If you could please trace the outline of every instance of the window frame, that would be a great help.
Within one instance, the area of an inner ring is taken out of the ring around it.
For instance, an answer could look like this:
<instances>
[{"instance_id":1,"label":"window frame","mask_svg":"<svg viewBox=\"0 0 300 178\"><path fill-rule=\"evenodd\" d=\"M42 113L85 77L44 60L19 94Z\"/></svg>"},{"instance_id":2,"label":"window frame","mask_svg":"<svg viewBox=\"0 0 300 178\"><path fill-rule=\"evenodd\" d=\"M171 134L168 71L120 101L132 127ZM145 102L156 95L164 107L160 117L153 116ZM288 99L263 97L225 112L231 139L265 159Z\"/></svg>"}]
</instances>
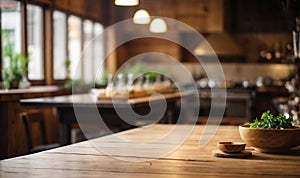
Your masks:
<instances>
[{"instance_id":1,"label":"window frame","mask_svg":"<svg viewBox=\"0 0 300 178\"><path fill-rule=\"evenodd\" d=\"M45 33L46 25L46 11L47 9L45 5L44 7L44 4L36 2L37 1L31 1L29 0L28 2L25 0L24 2L23 0L21 1L22 11L22 53L26 55L28 55L28 28L27 21L28 23L27 14L27 5L33 5L38 6L41 8L42 12L42 25L41 29L42 43L42 47L44 50L42 51L43 61L43 79L37 80L32 80L28 78L28 74L26 74L27 79L30 81L31 85L45 85L46 83L47 74L46 69L47 71L46 62L46 50L45 50L47 46L46 45L46 31Z\"/></svg>"},{"instance_id":2,"label":"window frame","mask_svg":"<svg viewBox=\"0 0 300 178\"><path fill-rule=\"evenodd\" d=\"M68 39L69 41L68 18L73 15L81 19L81 52L84 47L84 21L88 20L92 22L92 27L93 31L96 23L97 23L105 27L103 22L74 13L56 7L47 1L33 0L14 0L21 3L21 51L24 55L28 55L28 40L27 9L27 5L32 5L39 6L42 11L42 25L41 29L42 39L42 46L44 50L42 51L43 61L43 71L44 79L36 80L29 80L32 85L62 85L67 81L67 77L64 79L54 79L54 53L53 49L54 27L53 22L54 24L53 13L55 11L63 12L66 16L66 28L65 26L66 32L66 56L69 56L69 48ZM84 58L82 61L81 70L81 74L80 79L84 79ZM0 55L0 70L2 71L2 60L2 55ZM92 63L94 64L96 59L93 54ZM105 43L103 40L103 53L105 50ZM2 82L2 72L0 72L0 82ZM0 42L0 54L2 54L2 47ZM0 40L3 38L0 34ZM0 14L2 11L0 8ZM46 34L50 32L52 34ZM0 24L1 26L1 19ZM27 76L28 79L28 73Z\"/></svg>"},{"instance_id":3,"label":"window frame","mask_svg":"<svg viewBox=\"0 0 300 178\"><path fill-rule=\"evenodd\" d=\"M70 13L65 12L59 9L54 9L53 13L55 10L64 13L66 16L66 54L68 57L70 53L69 48L69 35L68 24L68 20L70 16L74 16L80 19L81 21L81 39L80 43L81 47L81 51L83 51L85 46L84 45L85 40L84 29L84 21L87 20L91 22L92 24L92 31L93 39L95 34L94 31L95 24L98 24L103 26L104 29L104 25L101 22L93 20L88 18L84 18L76 14ZM84 80L85 64L85 59L82 59L81 57L81 75L80 79L83 80ZM54 73L52 73L53 80L55 84L62 84L68 79L54 79ZM95 64L94 48L92 49L93 57L91 60L92 64ZM103 54L105 50L105 44L103 40ZM92 71L96 70L93 67ZM95 77L92 79L94 80L97 78ZM82 57L84 57L83 55Z\"/></svg>"}]
</instances>

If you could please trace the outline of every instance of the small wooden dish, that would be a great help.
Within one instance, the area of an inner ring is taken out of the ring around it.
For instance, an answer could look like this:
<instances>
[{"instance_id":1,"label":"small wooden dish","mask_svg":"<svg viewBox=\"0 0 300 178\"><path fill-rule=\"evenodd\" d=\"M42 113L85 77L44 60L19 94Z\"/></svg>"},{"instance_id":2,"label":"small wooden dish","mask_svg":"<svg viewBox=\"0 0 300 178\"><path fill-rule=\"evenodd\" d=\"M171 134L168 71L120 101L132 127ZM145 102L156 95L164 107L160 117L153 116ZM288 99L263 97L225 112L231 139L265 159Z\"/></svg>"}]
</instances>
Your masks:
<instances>
[{"instance_id":1,"label":"small wooden dish","mask_svg":"<svg viewBox=\"0 0 300 178\"><path fill-rule=\"evenodd\" d=\"M246 144L242 142L219 142L217 145L218 149L226 153L238 153L244 151L245 149Z\"/></svg>"},{"instance_id":2,"label":"small wooden dish","mask_svg":"<svg viewBox=\"0 0 300 178\"><path fill-rule=\"evenodd\" d=\"M252 152L244 150L240 152L236 153L226 153L218 149L212 151L213 156L217 157L226 158L248 158L252 157Z\"/></svg>"}]
</instances>

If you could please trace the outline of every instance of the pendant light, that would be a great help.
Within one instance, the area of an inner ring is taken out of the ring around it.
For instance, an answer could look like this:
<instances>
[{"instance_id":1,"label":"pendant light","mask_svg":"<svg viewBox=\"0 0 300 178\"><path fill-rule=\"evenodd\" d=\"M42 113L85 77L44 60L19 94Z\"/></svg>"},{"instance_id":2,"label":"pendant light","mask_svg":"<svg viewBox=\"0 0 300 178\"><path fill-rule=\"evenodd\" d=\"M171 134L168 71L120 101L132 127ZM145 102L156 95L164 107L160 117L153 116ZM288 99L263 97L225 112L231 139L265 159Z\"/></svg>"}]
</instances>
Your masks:
<instances>
[{"instance_id":1,"label":"pendant light","mask_svg":"<svg viewBox=\"0 0 300 178\"><path fill-rule=\"evenodd\" d=\"M167 30L167 25L164 19L159 17L155 17L157 18L154 18L150 24L149 28L150 32L155 33L165 33ZM159 4L158 2L158 7L160 10L158 11L162 12L162 2L161 2Z\"/></svg>"},{"instance_id":2,"label":"pendant light","mask_svg":"<svg viewBox=\"0 0 300 178\"><path fill-rule=\"evenodd\" d=\"M114 3L115 5L120 6L135 6L139 4L139 0L115 0Z\"/></svg>"},{"instance_id":3,"label":"pendant light","mask_svg":"<svg viewBox=\"0 0 300 178\"><path fill-rule=\"evenodd\" d=\"M155 33L163 33L167 31L167 25L165 21L161 18L157 18L153 19L153 20L150 25L150 32Z\"/></svg>"},{"instance_id":4,"label":"pendant light","mask_svg":"<svg viewBox=\"0 0 300 178\"><path fill-rule=\"evenodd\" d=\"M150 20L150 16L148 12L149 11L147 11L144 9L140 9L136 11L133 17L133 22L136 24L149 24L151 19Z\"/></svg>"}]
</instances>

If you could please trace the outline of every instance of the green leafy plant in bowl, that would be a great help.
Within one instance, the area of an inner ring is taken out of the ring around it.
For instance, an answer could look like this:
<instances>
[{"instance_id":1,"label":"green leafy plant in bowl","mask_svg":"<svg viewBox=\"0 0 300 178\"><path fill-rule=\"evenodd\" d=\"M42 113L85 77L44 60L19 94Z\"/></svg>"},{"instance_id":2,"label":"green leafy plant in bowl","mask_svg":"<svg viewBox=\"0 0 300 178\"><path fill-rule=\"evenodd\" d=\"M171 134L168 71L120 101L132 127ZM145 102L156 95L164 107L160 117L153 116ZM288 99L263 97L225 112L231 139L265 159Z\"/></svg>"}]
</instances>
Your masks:
<instances>
[{"instance_id":1,"label":"green leafy plant in bowl","mask_svg":"<svg viewBox=\"0 0 300 178\"><path fill-rule=\"evenodd\" d=\"M245 141L247 145L252 146L257 150L262 152L275 153L285 152L290 151L291 148L295 147L300 145L300 129L298 126L294 126L292 122L292 118L279 114L278 116L274 116L270 111L265 111L262 115L260 119L256 119L251 123L246 123L243 125L239 126L239 130L241 138Z\"/></svg>"},{"instance_id":2,"label":"green leafy plant in bowl","mask_svg":"<svg viewBox=\"0 0 300 178\"><path fill-rule=\"evenodd\" d=\"M248 122L244 124L247 125L249 125L250 128L268 128L279 129L292 128L294 127L292 123L292 121L293 121L291 116L287 117L281 114L274 116L273 115L270 111L267 111L263 113L260 120L257 118L255 119L253 123Z\"/></svg>"}]
</instances>

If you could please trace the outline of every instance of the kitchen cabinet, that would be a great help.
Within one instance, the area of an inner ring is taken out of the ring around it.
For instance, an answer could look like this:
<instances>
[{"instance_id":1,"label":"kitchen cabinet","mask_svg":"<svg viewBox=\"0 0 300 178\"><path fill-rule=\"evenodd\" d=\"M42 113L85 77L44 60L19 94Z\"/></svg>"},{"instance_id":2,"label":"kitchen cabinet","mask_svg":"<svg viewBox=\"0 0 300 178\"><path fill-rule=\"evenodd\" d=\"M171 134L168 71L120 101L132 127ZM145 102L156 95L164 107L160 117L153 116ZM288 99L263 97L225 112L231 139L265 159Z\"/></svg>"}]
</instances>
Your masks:
<instances>
[{"instance_id":1,"label":"kitchen cabinet","mask_svg":"<svg viewBox=\"0 0 300 178\"><path fill-rule=\"evenodd\" d=\"M256 33L260 32L269 33L267 32L276 33L290 33L294 27L293 26L295 22L293 15L293 10L299 8L300 2L295 0L296 1L292 1L274 0L270 1L252 0L248 1L234 0L230 0L231 29L233 32L244 33Z\"/></svg>"}]
</instances>

